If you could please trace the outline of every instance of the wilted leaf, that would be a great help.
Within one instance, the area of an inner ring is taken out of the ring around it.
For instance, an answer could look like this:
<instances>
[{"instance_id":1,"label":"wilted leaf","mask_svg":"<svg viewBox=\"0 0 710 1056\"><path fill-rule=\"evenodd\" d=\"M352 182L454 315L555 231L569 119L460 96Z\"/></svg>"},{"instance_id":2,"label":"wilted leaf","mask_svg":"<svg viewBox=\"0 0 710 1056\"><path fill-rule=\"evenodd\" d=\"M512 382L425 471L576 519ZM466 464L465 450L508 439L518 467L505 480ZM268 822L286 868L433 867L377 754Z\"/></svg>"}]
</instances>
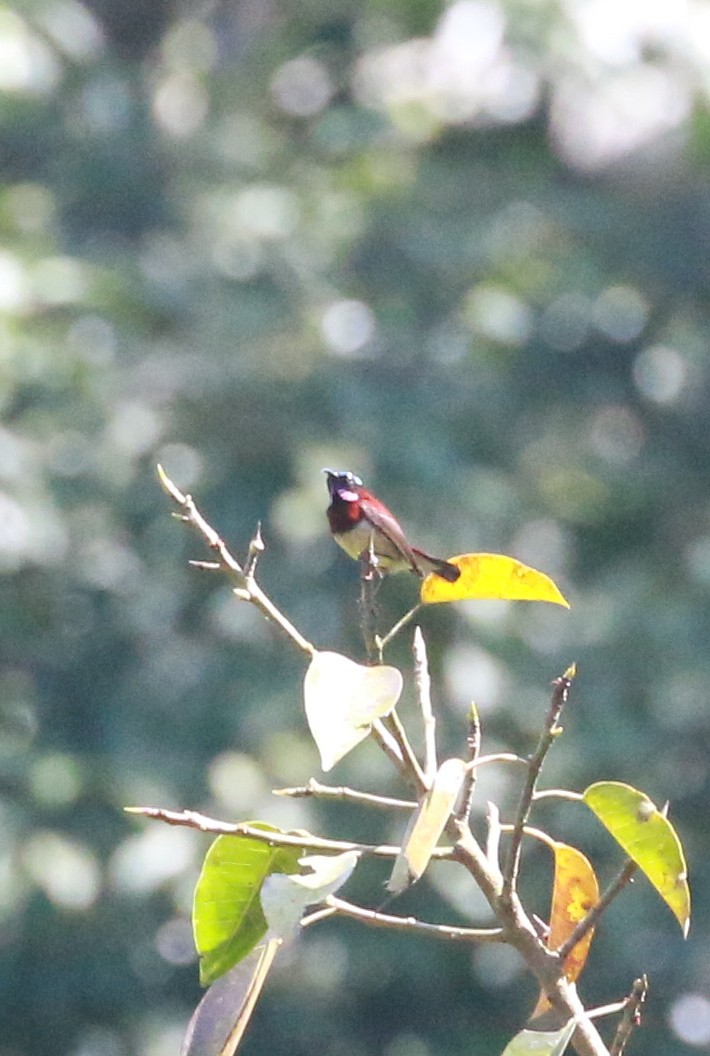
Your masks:
<instances>
[{"instance_id":1,"label":"wilted leaf","mask_svg":"<svg viewBox=\"0 0 710 1056\"><path fill-rule=\"evenodd\" d=\"M551 949L556 949L566 941L579 923L599 900L599 887L593 868L585 855L575 848L555 841L551 845L555 859L555 863L549 934L546 945ZM565 975L571 981L576 981L585 965L595 929L590 929L586 934L573 948L564 962ZM551 1006L543 992L532 1015L537 1015Z\"/></svg>"},{"instance_id":2,"label":"wilted leaf","mask_svg":"<svg viewBox=\"0 0 710 1056\"><path fill-rule=\"evenodd\" d=\"M261 891L261 903L264 916L272 933L283 940L294 934L307 906L324 901L347 881L359 859L359 852L349 851L336 856L312 855L299 859L299 865L310 870L306 875L273 873L265 879Z\"/></svg>"},{"instance_id":3,"label":"wilted leaf","mask_svg":"<svg viewBox=\"0 0 710 1056\"><path fill-rule=\"evenodd\" d=\"M322 769L327 772L370 733L372 722L389 714L395 706L402 690L402 676L398 670L390 666L363 666L335 652L317 652L313 658L305 676L304 693L306 714L310 730L320 753Z\"/></svg>"},{"instance_id":4,"label":"wilted leaf","mask_svg":"<svg viewBox=\"0 0 710 1056\"><path fill-rule=\"evenodd\" d=\"M501 1056L562 1056L570 1041L575 1029L574 1020L570 1020L565 1026L555 1031L537 1031L525 1029L518 1033L507 1045Z\"/></svg>"},{"instance_id":5,"label":"wilted leaf","mask_svg":"<svg viewBox=\"0 0 710 1056\"><path fill-rule=\"evenodd\" d=\"M506 555L483 553L475 553L451 557L448 561L460 569L461 575L453 584L436 574L430 574L423 581L420 593L421 603L430 604L474 599L519 600L551 602L569 608L569 604L550 577Z\"/></svg>"},{"instance_id":6,"label":"wilted leaf","mask_svg":"<svg viewBox=\"0 0 710 1056\"><path fill-rule=\"evenodd\" d=\"M280 943L275 939L253 951L239 963L222 976L208 989L191 1017L179 1056L233 1056L246 1029Z\"/></svg>"},{"instance_id":7,"label":"wilted leaf","mask_svg":"<svg viewBox=\"0 0 710 1056\"><path fill-rule=\"evenodd\" d=\"M453 808L461 788L466 768L464 761L456 757L444 762L438 770L431 788L415 812L404 839L402 851L397 857L386 889L395 894L401 893L410 883L419 879L425 870Z\"/></svg>"},{"instance_id":8,"label":"wilted leaf","mask_svg":"<svg viewBox=\"0 0 710 1056\"><path fill-rule=\"evenodd\" d=\"M193 902L193 927L195 942L200 958L200 978L203 985L209 985L245 957L264 936L267 926L262 910L259 895L263 880L273 872L285 873L298 871L298 860L304 853L302 848L274 847L255 839L225 835L217 838L208 850L195 890ZM279 832L271 826L259 825L261 829Z\"/></svg>"},{"instance_id":9,"label":"wilted leaf","mask_svg":"<svg viewBox=\"0 0 710 1056\"><path fill-rule=\"evenodd\" d=\"M584 801L623 849L647 877L678 919L686 937L690 921L690 893L687 878L687 868L681 843L672 825L644 793L626 784L618 782L598 782L588 787L583 794Z\"/></svg>"}]
</instances>

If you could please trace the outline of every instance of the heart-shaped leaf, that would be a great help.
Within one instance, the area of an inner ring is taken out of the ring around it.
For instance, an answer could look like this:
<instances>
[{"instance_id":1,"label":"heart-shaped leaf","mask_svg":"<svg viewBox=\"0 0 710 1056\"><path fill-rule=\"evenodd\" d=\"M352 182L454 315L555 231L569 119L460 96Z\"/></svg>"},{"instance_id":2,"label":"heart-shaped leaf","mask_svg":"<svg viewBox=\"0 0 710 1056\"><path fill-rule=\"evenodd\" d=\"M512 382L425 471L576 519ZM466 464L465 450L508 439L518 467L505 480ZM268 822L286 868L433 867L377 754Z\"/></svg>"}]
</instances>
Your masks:
<instances>
[{"instance_id":1,"label":"heart-shaped leaf","mask_svg":"<svg viewBox=\"0 0 710 1056\"><path fill-rule=\"evenodd\" d=\"M453 583L434 573L427 576L422 583L420 597L422 603L429 604L477 599L542 601L557 604L569 608L569 604L550 577L506 555L486 553L472 553L449 558L448 562L460 569L460 577Z\"/></svg>"},{"instance_id":2,"label":"heart-shaped leaf","mask_svg":"<svg viewBox=\"0 0 710 1056\"><path fill-rule=\"evenodd\" d=\"M195 890L193 902L193 927L195 942L200 958L200 978L203 986L212 983L246 956L264 936L268 927L262 911L259 895L263 880L273 872L286 873L298 871L298 860L304 853L302 848L275 847L253 838L225 835L217 838L208 850ZM261 829L278 832L274 827L260 824Z\"/></svg>"},{"instance_id":3,"label":"heart-shaped leaf","mask_svg":"<svg viewBox=\"0 0 710 1056\"><path fill-rule=\"evenodd\" d=\"M644 793L633 787L619 782L598 782L588 787L583 794L584 801L614 838L647 877L677 918L686 937L690 921L690 895L685 858L680 840L668 819Z\"/></svg>"},{"instance_id":4,"label":"heart-shaped leaf","mask_svg":"<svg viewBox=\"0 0 710 1056\"><path fill-rule=\"evenodd\" d=\"M304 692L306 715L310 730L320 753L322 769L327 772L369 734L374 721L389 714L395 706L402 690L402 676L396 668L382 665L374 666L361 665L340 654L332 652L317 652L312 660L305 677Z\"/></svg>"}]
</instances>

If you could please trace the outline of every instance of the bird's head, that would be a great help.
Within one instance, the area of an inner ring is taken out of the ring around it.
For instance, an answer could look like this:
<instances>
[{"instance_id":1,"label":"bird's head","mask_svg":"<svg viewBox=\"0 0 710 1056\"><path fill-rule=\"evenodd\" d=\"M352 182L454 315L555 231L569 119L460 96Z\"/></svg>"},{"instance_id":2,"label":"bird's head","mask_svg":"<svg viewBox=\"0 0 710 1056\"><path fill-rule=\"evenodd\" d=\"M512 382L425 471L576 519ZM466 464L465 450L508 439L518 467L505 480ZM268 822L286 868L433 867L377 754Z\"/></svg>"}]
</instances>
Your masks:
<instances>
[{"instance_id":1,"label":"bird's head","mask_svg":"<svg viewBox=\"0 0 710 1056\"><path fill-rule=\"evenodd\" d=\"M358 492L358 488L362 488L363 484L361 478L349 471L337 471L329 469L322 470L326 474L328 488L331 498L337 497L347 502L355 501L359 497Z\"/></svg>"}]
</instances>

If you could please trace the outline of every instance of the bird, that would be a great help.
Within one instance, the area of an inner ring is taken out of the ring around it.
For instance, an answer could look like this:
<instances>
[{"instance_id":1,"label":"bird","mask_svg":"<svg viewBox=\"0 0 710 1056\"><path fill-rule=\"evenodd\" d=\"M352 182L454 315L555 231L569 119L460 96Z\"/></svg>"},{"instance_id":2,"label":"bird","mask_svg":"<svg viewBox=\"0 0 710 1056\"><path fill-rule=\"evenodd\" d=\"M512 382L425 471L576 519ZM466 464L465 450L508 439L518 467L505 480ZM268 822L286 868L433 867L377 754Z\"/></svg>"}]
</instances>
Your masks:
<instances>
[{"instance_id":1,"label":"bird","mask_svg":"<svg viewBox=\"0 0 710 1056\"><path fill-rule=\"evenodd\" d=\"M371 552L376 560L377 570L381 573L410 571L421 577L433 572L452 584L460 577L460 570L448 561L433 557L409 543L399 522L387 507L365 487L361 479L352 472L324 469L331 501L326 513L333 539L348 555L357 560Z\"/></svg>"}]
</instances>

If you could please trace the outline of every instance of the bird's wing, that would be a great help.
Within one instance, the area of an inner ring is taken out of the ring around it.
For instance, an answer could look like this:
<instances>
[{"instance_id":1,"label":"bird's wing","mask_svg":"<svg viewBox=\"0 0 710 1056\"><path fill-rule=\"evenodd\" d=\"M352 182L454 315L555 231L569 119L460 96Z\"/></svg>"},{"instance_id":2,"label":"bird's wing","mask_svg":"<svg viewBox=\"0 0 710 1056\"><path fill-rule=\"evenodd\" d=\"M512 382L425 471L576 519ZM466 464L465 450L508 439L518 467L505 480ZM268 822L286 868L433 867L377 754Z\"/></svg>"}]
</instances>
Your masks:
<instances>
[{"instance_id":1,"label":"bird's wing","mask_svg":"<svg viewBox=\"0 0 710 1056\"><path fill-rule=\"evenodd\" d=\"M373 528L388 540L395 552L408 562L417 574L421 574L421 570L417 562L416 556L408 542L398 521L381 503L373 503L366 497L361 497L360 506L363 516Z\"/></svg>"}]
</instances>

